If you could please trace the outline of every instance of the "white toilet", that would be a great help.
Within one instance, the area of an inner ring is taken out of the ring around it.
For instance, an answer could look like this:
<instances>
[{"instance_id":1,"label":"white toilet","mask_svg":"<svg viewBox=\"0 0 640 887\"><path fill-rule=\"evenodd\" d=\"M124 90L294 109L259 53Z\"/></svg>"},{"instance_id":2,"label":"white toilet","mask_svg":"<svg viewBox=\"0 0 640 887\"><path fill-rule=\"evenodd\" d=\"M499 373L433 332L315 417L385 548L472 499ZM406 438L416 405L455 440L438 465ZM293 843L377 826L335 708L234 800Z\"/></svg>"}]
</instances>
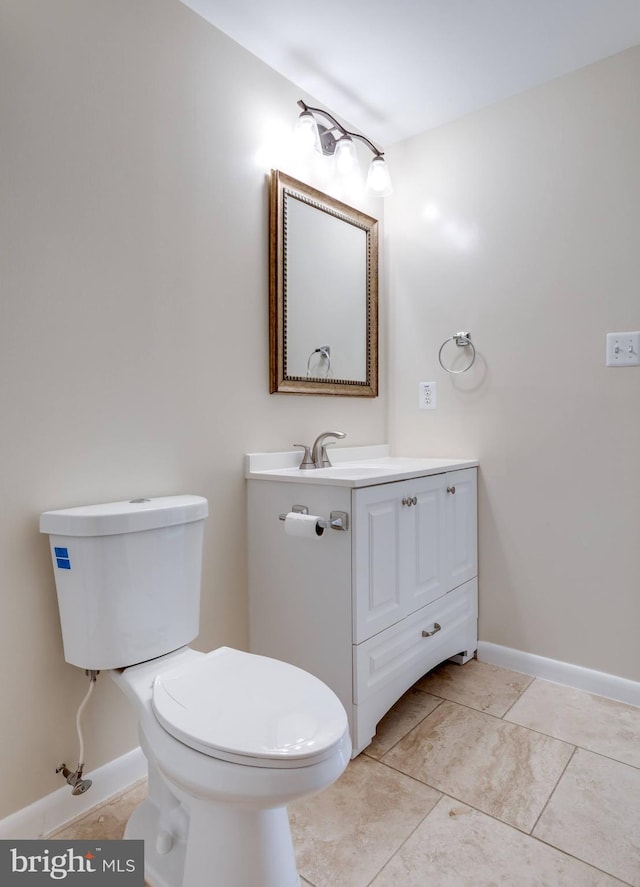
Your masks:
<instances>
[{"instance_id":1,"label":"white toilet","mask_svg":"<svg viewBox=\"0 0 640 887\"><path fill-rule=\"evenodd\" d=\"M224 647L204 655L185 646L198 635L203 524L209 510L205 498L185 495L50 511L41 515L40 530L50 536L66 661L87 670L107 670L137 708L140 721L140 741L149 765L149 794L128 822L124 837L145 839L145 879L154 887L295 887L299 884L286 807L290 801L322 791L343 773L352 752L346 713L336 695L317 678L289 664Z\"/></svg>"}]
</instances>

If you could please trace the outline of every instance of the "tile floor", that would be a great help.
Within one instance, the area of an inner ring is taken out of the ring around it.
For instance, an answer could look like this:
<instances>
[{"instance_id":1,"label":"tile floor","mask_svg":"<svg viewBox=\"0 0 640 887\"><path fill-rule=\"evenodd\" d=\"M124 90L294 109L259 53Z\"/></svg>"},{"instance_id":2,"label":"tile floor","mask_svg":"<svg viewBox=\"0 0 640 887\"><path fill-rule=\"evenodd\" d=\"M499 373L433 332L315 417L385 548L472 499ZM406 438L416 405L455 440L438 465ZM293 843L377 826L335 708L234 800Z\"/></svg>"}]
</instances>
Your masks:
<instances>
[{"instance_id":1,"label":"tile floor","mask_svg":"<svg viewBox=\"0 0 640 887\"><path fill-rule=\"evenodd\" d=\"M302 883L306 887L449 887L515 887L640 887L640 709L472 660L463 667L445 663L419 681L384 718L370 747L350 764L342 778L324 793L291 806L290 817ZM130 811L144 797L145 783L140 783L56 833L54 837L119 838Z\"/></svg>"}]
</instances>

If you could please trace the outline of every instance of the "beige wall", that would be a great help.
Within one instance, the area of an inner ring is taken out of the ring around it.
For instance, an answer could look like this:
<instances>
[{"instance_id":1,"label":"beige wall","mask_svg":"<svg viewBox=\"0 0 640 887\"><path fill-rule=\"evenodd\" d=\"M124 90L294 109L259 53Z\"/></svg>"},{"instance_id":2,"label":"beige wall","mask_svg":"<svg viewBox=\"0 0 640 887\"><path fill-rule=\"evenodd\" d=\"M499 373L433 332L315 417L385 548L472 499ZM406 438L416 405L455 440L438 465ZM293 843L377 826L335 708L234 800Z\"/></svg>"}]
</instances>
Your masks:
<instances>
[{"instance_id":1,"label":"beige wall","mask_svg":"<svg viewBox=\"0 0 640 887\"><path fill-rule=\"evenodd\" d=\"M0 327L0 397L2 445L0 688L0 818L63 785L53 769L62 761L76 764L75 714L86 687L84 673L64 663L47 540L37 532L41 510L138 496L190 492L208 496L212 511L206 530L200 648L246 644L245 521L243 455L247 450L284 449L331 426L346 430L350 445L386 440L385 379L378 400L268 395L267 168L278 160L272 149L259 165L256 158L276 130L293 125L300 91L174 0L0 0L0 273L3 312ZM88 771L136 746L135 718L106 676L102 676L85 714ZM364 209L379 216L380 202Z\"/></svg>"},{"instance_id":2,"label":"beige wall","mask_svg":"<svg viewBox=\"0 0 640 887\"><path fill-rule=\"evenodd\" d=\"M54 766L77 755L74 715L86 688L84 674L64 663L48 546L36 529L43 509L129 497L188 491L208 496L213 510L207 525L200 648L246 643L245 518L242 454L248 450L285 448L332 425L347 430L352 445L386 440L386 314L383 299L381 397L374 401L268 395L266 169L273 164L293 173L272 146L273 132L291 124L299 91L174 0L0 0L0 274L3 314L0 329L0 402L2 429L0 688L0 818L61 786ZM640 680L636 639L640 613L640 512L637 505L640 371L604 368L605 332L639 328L640 232L640 49L635 49L389 150L396 192L386 204L392 369L390 426L396 453L480 457L481 639ZM136 744L135 718L104 675L85 715L88 769L115 758ZM454 380L437 365L439 343L462 327L470 329L479 352L475 370ZM417 381L438 381L438 410L417 411ZM379 217L380 205L363 209Z\"/></svg>"},{"instance_id":3,"label":"beige wall","mask_svg":"<svg viewBox=\"0 0 640 887\"><path fill-rule=\"evenodd\" d=\"M640 368L614 369L604 367L606 331L640 330L640 48L634 49L397 146L388 153L397 188L386 208L393 372L390 421L394 450L429 455L476 455L480 461L480 636L483 640L640 681L638 626L640 622ZM475 367L465 375L450 378L438 367L437 350L446 338L461 329L470 330L479 353ZM438 381L438 408L430 412L417 410L418 381Z\"/></svg>"}]
</instances>

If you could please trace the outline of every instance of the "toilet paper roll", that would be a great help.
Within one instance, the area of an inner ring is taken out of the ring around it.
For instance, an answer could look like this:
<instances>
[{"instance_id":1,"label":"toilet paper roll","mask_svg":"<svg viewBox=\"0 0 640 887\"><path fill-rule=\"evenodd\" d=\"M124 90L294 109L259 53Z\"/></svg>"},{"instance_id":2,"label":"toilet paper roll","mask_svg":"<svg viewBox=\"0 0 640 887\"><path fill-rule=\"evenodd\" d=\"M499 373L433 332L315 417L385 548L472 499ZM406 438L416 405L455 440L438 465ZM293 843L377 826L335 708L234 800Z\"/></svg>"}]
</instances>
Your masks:
<instances>
[{"instance_id":1,"label":"toilet paper roll","mask_svg":"<svg viewBox=\"0 0 640 887\"><path fill-rule=\"evenodd\" d=\"M324 529L317 524L322 519L316 515L310 515L294 512L288 512L285 518L285 534L291 536L312 539L318 539L323 535Z\"/></svg>"}]
</instances>

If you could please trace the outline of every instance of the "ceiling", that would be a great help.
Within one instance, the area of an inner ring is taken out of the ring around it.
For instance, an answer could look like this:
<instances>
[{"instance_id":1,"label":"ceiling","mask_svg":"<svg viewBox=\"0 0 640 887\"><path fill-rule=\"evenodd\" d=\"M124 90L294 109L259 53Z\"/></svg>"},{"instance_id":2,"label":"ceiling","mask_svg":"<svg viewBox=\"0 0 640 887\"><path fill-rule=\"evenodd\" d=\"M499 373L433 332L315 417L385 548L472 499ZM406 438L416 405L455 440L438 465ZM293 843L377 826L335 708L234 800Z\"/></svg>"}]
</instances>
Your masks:
<instances>
[{"instance_id":1,"label":"ceiling","mask_svg":"<svg viewBox=\"0 0 640 887\"><path fill-rule=\"evenodd\" d=\"M386 0L324 0L312 3L307 0L181 0L334 113L385 149L389 144L424 131L640 43L640 0Z\"/></svg>"}]
</instances>

